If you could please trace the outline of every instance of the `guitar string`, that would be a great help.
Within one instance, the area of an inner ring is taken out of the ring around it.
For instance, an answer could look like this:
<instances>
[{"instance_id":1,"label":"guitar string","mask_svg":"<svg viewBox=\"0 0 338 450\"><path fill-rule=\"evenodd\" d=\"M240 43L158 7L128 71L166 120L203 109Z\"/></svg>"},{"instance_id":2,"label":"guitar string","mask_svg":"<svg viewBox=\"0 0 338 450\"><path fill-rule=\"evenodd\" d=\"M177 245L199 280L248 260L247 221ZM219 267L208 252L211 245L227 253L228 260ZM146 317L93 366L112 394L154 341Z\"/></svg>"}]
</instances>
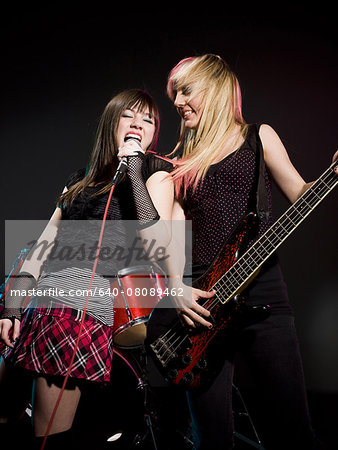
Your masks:
<instances>
[{"instance_id":1,"label":"guitar string","mask_svg":"<svg viewBox=\"0 0 338 450\"><path fill-rule=\"evenodd\" d=\"M176 347L176 349L174 346L177 341L177 337L175 341L170 344L171 346L168 347L165 353L167 353L168 353L167 359L166 358L165 365L171 359L172 353L173 355L172 349L174 349L174 352L183 344L185 340L189 338L189 336L187 335L183 337L183 338ZM210 308L206 309L212 310L215 305L218 304L219 300L216 295L215 297L215 301L211 303ZM283 239L281 240L277 234L277 243L281 241L282 243ZM220 291L218 288L218 294L221 294L222 297L223 290ZM292 219L291 220L292 224L295 225ZM282 225L282 227L285 232L285 229ZM273 245L273 249L275 244L274 244L272 240ZM237 268L235 271L238 274ZM271 241L268 240L271 245ZM172 336L175 336L174 332ZM171 354L167 352L170 352L171 349ZM301 217L302 219L302 215L300 215ZM207 304L203 305L206 306L206 305Z\"/></svg>"},{"instance_id":2,"label":"guitar string","mask_svg":"<svg viewBox=\"0 0 338 450\"><path fill-rule=\"evenodd\" d=\"M296 228L299 224L323 199L333 188L338 181L336 176L334 175L331 167L317 180L309 190L305 192L303 196L294 203L289 210L284 213L280 219L276 221L268 231L247 251L243 257L247 255L252 249L256 252L255 246L262 246L261 240L266 239L273 249L268 251L268 255L274 251L276 247L275 247L278 243L282 243L286 236ZM177 350L189 336L186 334L180 342L179 345L174 348L174 346L180 336L178 336L170 345L164 353L168 352L171 346L175 350L170 352L175 354ZM223 295L226 291L220 285L221 291L218 289L214 299L208 306L211 312L219 302L217 296L220 291ZM234 271L239 275L236 264L241 260L239 260L220 278L210 290L214 289L228 273ZM163 337L167 336L172 331L172 336L168 339L175 338L174 328L180 323L176 323L173 327L166 332ZM297 213L297 207L302 208L304 203L309 209L304 216L299 210ZM284 232L287 231L286 235L281 239L279 234L275 232L274 227L278 232L278 227L281 227ZM277 239L277 244L266 236L269 232L273 233ZM323 181L327 174L333 183L331 186ZM320 189L324 189L324 195L320 196L321 192L318 194L316 191L317 186ZM256 264L261 264L264 262L258 253L259 259L258 263L253 259ZM311 197L312 195L317 198L312 206L311 204L312 199ZM284 226L290 225L290 221L292 225L289 232ZM201 306L207 306L208 300ZM169 355L165 363L166 364L171 355ZM290 216L295 212L295 217ZM296 224L292 221L296 219ZM324 188L329 188L328 190ZM283 219L285 223L282 222Z\"/></svg>"},{"instance_id":3,"label":"guitar string","mask_svg":"<svg viewBox=\"0 0 338 450\"><path fill-rule=\"evenodd\" d=\"M290 221L292 222L291 231L293 231L295 225L293 221L294 217L290 217L290 212L287 216L283 215L247 252L243 257L243 259L245 255L243 262L239 259L229 270L221 279L216 282L214 286L221 281L223 277L229 278L231 276L231 272L235 271L238 274L237 266L240 265L239 263L247 264L246 260L252 256L248 253L257 252L255 247L262 246L262 242L260 242L264 240L269 242L272 246L273 251L278 243L279 240L281 244L285 238L290 232L289 230L286 235L280 238L280 232L276 234L277 240L277 244L266 236L270 231L275 234L277 232L272 228L278 228L278 226L285 230L284 224L288 225ZM317 201L312 205L305 200L306 205L309 207L310 211L305 214L304 216L296 211L290 211L292 215L294 213L302 218L305 218L308 213L325 197L319 197L315 192L315 196L321 200ZM262 259L258 253L259 258L258 263L253 257L253 261L256 266L260 263L264 262L264 258ZM335 177L332 187L327 184L325 185L332 189L337 181ZM266 247L266 242L263 246L263 251ZM249 269L252 273L252 268L249 264ZM271 249L267 252L268 256L271 252ZM299 217L295 218L299 221ZM284 223L280 220L284 219ZM230 294L234 291L230 291L229 295ZM318 182L324 180L317 180ZM231 280L227 280L229 284L229 281ZM332 175L332 172L329 173ZM309 192L307 191L305 194ZM304 200L303 198L300 199Z\"/></svg>"},{"instance_id":4,"label":"guitar string","mask_svg":"<svg viewBox=\"0 0 338 450\"><path fill-rule=\"evenodd\" d=\"M320 199L313 205L309 204L306 200L305 198L301 197L300 201L301 200L309 207L310 211L306 213L306 215L304 216L299 212L292 210L291 209L291 214L295 212L302 220L312 210L324 197L319 197L315 191L315 187L318 187L316 186L312 186L314 187L313 192L308 193L311 194L315 194L313 195ZM290 216L290 213L288 216L285 212L285 216L284 214L281 219L283 218L285 219L289 219L287 223L291 221L292 225L291 229L292 231L295 224ZM215 305L218 304L219 300L215 298L215 301L211 303L209 311L210 309L211 311ZM187 335L183 337L183 338L179 345L175 348L174 352L176 352L177 348L190 336ZM282 225L283 230L285 231L285 227L284 229L282 222L281 224L281 220L280 220L275 223L275 228L278 228L278 225ZM332 187L330 188L332 189L337 182L336 176ZM277 235L276 234L278 241L276 242L280 241L282 242L284 240L280 240L279 236ZM316 181L319 182L317 183L322 182L326 183L321 179L320 179ZM177 341L177 337L176 340L170 345L173 346ZM169 331L173 331L173 328L166 333L167 335ZM327 183L325 187L330 187ZM204 305L205 306L208 301L209 300L207 300ZM175 334L173 333L172 337L175 337ZM296 217L297 220L299 220L299 217ZM214 286L214 288L217 283L217 281ZM168 360L168 358L167 357L166 364ZM295 203L293 206L296 207ZM238 273L236 268L235 271ZM166 352L169 351L167 348ZM269 238L267 240L270 242ZM329 173L332 175L332 172ZM275 233L273 229L272 231ZM311 202L311 197L310 200ZM302 206L304 205L299 205Z\"/></svg>"},{"instance_id":5,"label":"guitar string","mask_svg":"<svg viewBox=\"0 0 338 450\"><path fill-rule=\"evenodd\" d=\"M312 190L314 191L307 194L310 194L305 197L310 197L310 199L306 199L302 197L298 200L302 200L299 202L301 207L303 206L301 203L308 207L309 211L304 215L296 211L296 204L292 205L294 207L288 211L284 214L280 220L275 223L275 228L278 229L278 225L281 225L281 219L286 220L287 225L291 221L292 225L291 230L292 232L299 224L312 210L319 202L323 200L324 197L328 192L324 193L326 194L320 198L315 192L315 189ZM281 239L279 235L273 229L273 225L272 228L267 231L272 231L275 235L275 239L277 236L277 244L273 244L273 250L275 249L275 245L282 243L285 238ZM217 305L220 300L215 296L215 300L209 306L209 311L213 309ZM311 200L311 194L313 193L318 199L312 206L307 200ZM314 184L318 184L319 188L321 183L327 187L331 187L323 181L323 177L317 180ZM183 338L180 344L174 349L175 353L181 344L182 345L188 337L186 334ZM332 189L337 182L336 176L333 181ZM259 259L259 263L265 262L263 257L263 261L258 253ZM202 306L206 306L209 300L207 300ZM217 281L213 287L215 287L218 283ZM258 244L261 245L261 242L257 241ZM295 217L292 217L293 212L295 215ZM332 172L330 172L331 177L332 179ZM268 257L270 252L267 251ZM296 219L296 223L292 220ZM254 248L254 252L258 251ZM175 343L178 342L176 338ZM229 269L230 271L234 266ZM282 224L282 228L285 229ZM236 267L234 270L237 271ZM267 240L271 243L269 239Z\"/></svg>"}]
</instances>

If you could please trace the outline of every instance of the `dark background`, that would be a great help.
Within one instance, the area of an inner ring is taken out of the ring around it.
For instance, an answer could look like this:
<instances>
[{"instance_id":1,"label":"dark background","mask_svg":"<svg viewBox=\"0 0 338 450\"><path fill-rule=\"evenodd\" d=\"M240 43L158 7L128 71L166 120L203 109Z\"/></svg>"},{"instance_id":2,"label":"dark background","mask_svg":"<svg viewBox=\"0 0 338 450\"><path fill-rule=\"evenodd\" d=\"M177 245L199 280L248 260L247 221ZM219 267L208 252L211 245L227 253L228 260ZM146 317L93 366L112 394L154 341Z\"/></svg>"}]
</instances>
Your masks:
<instances>
[{"instance_id":1,"label":"dark background","mask_svg":"<svg viewBox=\"0 0 338 450\"><path fill-rule=\"evenodd\" d=\"M115 93L127 88L139 87L148 90L158 102L162 119L159 150L165 153L172 149L178 133L179 119L165 92L166 77L171 68L183 57L207 53L220 54L237 74L242 87L244 116L248 122L265 122L275 128L284 143L295 166L307 181L314 180L327 168L338 145L337 110L338 96L337 77L338 73L337 54L336 11L322 2L316 4L290 7L281 3L273 6L253 5L236 9L228 6L204 5L200 13L192 13L190 4L184 4L118 6L116 11L104 3L86 6L31 6L27 11L18 6L2 16L1 58L2 62L1 130L2 183L4 196L1 210L2 228L5 220L18 219L48 219L54 209L55 201L69 174L77 168L85 166L90 153L98 120L106 104ZM328 399L333 405L328 414L328 421L338 422L335 403L338 392L337 192L332 192L281 247L279 253L296 319L304 362L307 386L312 395ZM276 218L287 208L287 202L275 191L275 214ZM4 274L4 257L1 269Z\"/></svg>"}]
</instances>

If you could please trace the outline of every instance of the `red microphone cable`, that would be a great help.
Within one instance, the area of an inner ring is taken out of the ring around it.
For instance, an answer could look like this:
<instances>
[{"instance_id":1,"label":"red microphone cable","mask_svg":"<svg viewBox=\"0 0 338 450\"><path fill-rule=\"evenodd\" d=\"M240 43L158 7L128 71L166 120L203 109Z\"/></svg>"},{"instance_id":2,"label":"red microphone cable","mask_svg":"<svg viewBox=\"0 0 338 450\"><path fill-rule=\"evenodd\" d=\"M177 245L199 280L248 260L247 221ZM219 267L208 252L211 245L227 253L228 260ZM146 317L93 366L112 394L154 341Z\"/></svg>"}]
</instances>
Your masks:
<instances>
[{"instance_id":1,"label":"red microphone cable","mask_svg":"<svg viewBox=\"0 0 338 450\"><path fill-rule=\"evenodd\" d=\"M86 298L83 313L77 338L70 363L62 386L59 394L53 411L47 427L41 447L41 450L43 450L45 446L49 433L56 415L57 410L61 401L62 396L70 375L70 373L75 357L78 348L87 308L90 290L92 286L95 273L96 273L97 264L103 237L103 234L108 210L115 187L121 175L126 172L127 168L127 158L122 158L117 169L112 182L112 185L109 196L107 201L105 210L101 227L100 235L96 254L95 258L91 277L88 289L88 294Z\"/></svg>"}]
</instances>

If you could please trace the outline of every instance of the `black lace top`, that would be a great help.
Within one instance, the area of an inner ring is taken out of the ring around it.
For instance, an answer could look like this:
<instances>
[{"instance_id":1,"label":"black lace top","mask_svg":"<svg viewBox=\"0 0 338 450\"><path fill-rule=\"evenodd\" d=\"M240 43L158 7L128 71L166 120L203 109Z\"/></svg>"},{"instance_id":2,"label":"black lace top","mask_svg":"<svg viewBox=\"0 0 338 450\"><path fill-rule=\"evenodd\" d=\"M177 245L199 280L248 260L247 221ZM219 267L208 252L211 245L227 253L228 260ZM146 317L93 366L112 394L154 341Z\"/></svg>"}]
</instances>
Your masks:
<instances>
[{"instance_id":1,"label":"black lace top","mask_svg":"<svg viewBox=\"0 0 338 450\"><path fill-rule=\"evenodd\" d=\"M89 283L95 260L105 211L109 193L94 195L103 187L99 185L86 188L72 203L69 207L62 206L62 219L59 225L55 243L50 254L43 267L42 273L38 283L40 289L54 288L53 292L62 289L66 292L84 290L88 288ZM115 188L109 206L93 286L96 295L91 295L89 299L88 313L111 326L113 313L113 303L109 293L109 285L116 277L119 270L135 265L147 264L144 260L135 262L135 258L139 254L134 248L142 248L142 244L137 239L135 220L136 216L129 180L126 176ZM147 154L144 159L142 169L143 178L145 182L154 173L158 171L172 171L172 165L152 154ZM79 296L64 295L61 300L56 294L51 296L56 301L76 309L81 309L84 303L84 296ZM71 174L65 185L69 188L85 176L85 169L80 169Z\"/></svg>"},{"instance_id":2,"label":"black lace top","mask_svg":"<svg viewBox=\"0 0 338 450\"><path fill-rule=\"evenodd\" d=\"M74 200L70 208L64 207L62 213L62 219L75 220L102 219L105 209L109 193L96 196L95 193L99 191L102 186L88 186L83 193ZM135 220L136 216L134 206L132 201L131 188L129 181L126 177L123 181L116 186L108 211L107 219L112 220ZM158 171L172 172L173 165L167 161L157 157L154 154L150 153L145 155L142 167L142 174L145 183L151 175ZM85 177L85 169L83 168L76 171L70 175L66 182L66 186L68 189L73 185Z\"/></svg>"},{"instance_id":3,"label":"black lace top","mask_svg":"<svg viewBox=\"0 0 338 450\"><path fill-rule=\"evenodd\" d=\"M95 195L103 186L88 186L72 203L69 207L62 207L62 220L58 232L58 239L62 238L63 245L80 246L85 243L98 241L100 231L109 193ZM136 213L129 180L126 176L115 188L114 192L109 205L102 246L115 247L127 249L135 237L135 227ZM170 172L173 168L172 164L151 154L146 154L142 166L142 174L145 183L153 173L159 171ZM99 260L97 271L103 275L111 276L124 267L125 261L107 257L103 260ZM68 189L85 176L85 169L80 169L71 174L66 183ZM56 260L53 266L54 270L58 269ZM87 266L85 261L81 261L81 267ZM88 268L93 264L89 260ZM60 264L64 267L63 259Z\"/></svg>"}]
</instances>

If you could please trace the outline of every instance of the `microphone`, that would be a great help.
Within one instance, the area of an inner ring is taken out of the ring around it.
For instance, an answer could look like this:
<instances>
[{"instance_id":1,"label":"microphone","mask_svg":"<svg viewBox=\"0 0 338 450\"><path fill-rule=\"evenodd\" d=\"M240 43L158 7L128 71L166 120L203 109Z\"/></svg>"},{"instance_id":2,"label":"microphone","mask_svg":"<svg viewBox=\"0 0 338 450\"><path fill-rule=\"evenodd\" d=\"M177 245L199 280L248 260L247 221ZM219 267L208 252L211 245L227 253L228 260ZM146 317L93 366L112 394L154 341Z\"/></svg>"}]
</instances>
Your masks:
<instances>
[{"instance_id":1,"label":"microphone","mask_svg":"<svg viewBox=\"0 0 338 450\"><path fill-rule=\"evenodd\" d=\"M131 140L137 143L140 148L142 149L140 139L139 139L135 136L131 134L129 136L128 134L124 140L126 142L131 141Z\"/></svg>"},{"instance_id":2,"label":"microphone","mask_svg":"<svg viewBox=\"0 0 338 450\"><path fill-rule=\"evenodd\" d=\"M127 172L128 166L128 160L126 156L125 156L123 157L122 157L117 168L114 176L112 181L113 185L117 184L120 180L121 176ZM139 146L141 149L140 141L136 138L134 136L130 135L125 138L125 142L132 140L136 142Z\"/></svg>"},{"instance_id":3,"label":"microphone","mask_svg":"<svg viewBox=\"0 0 338 450\"><path fill-rule=\"evenodd\" d=\"M128 166L127 157L125 156L123 157L122 157L117 168L112 181L112 184L115 185L119 182L122 175L126 173L128 168Z\"/></svg>"}]
</instances>

